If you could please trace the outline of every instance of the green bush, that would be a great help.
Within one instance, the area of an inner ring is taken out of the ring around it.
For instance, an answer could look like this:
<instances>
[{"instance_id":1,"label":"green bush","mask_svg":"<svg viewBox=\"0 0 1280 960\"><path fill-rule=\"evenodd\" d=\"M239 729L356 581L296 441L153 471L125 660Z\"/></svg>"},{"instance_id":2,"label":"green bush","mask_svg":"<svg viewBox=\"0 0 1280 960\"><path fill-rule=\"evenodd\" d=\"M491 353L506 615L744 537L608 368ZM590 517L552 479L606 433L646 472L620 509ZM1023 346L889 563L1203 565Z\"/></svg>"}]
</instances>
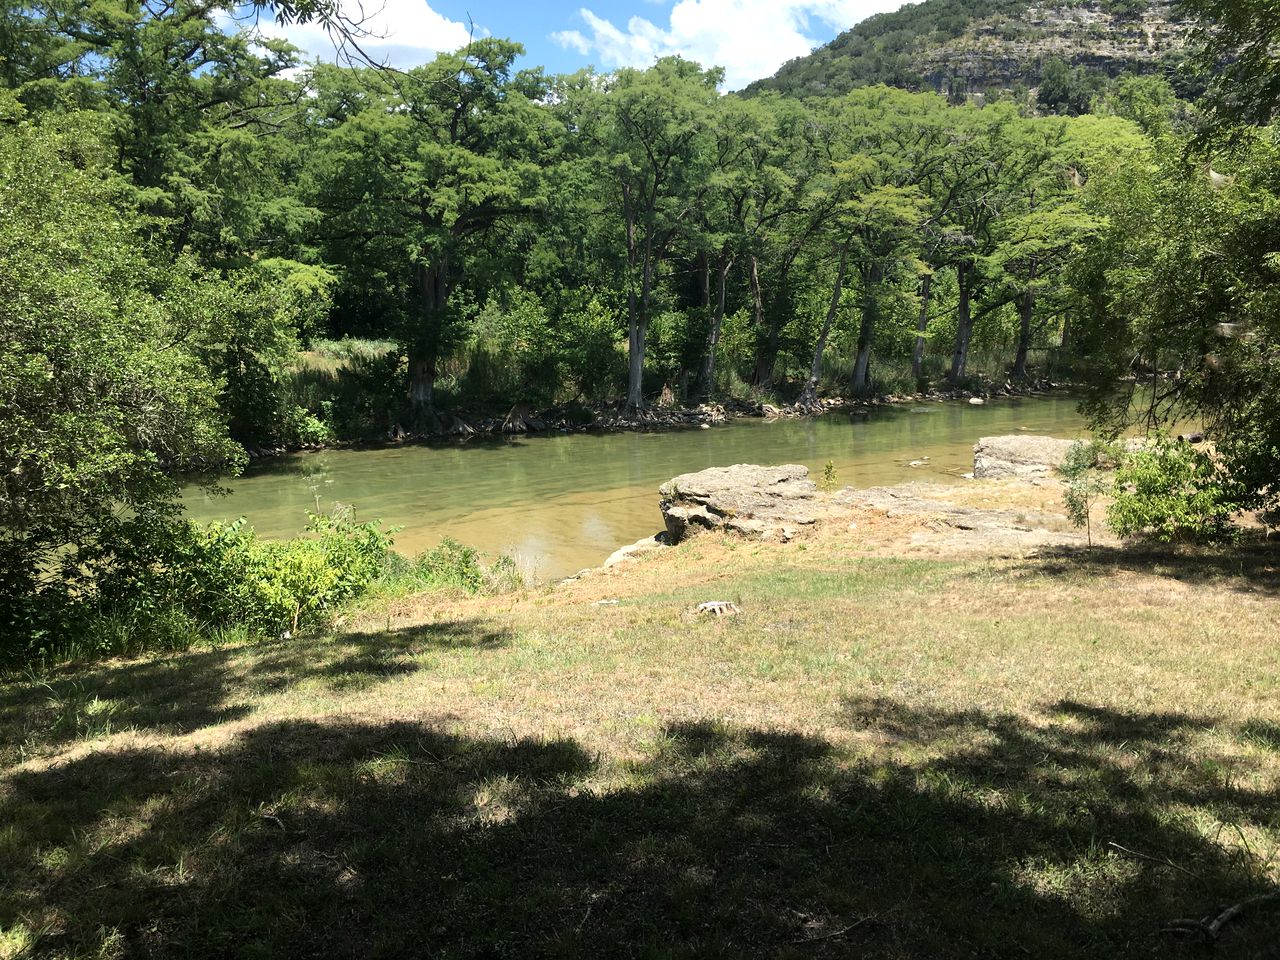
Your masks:
<instances>
[{"instance_id":1,"label":"green bush","mask_svg":"<svg viewBox=\"0 0 1280 960\"><path fill-rule=\"evenodd\" d=\"M339 607L373 592L383 596L442 589L474 594L506 594L525 585L516 561L507 555L492 559L449 538L411 561L391 550L393 533L378 521L356 522L348 509L329 515L311 515L306 535L278 542L258 538L243 520L203 525L170 516L136 517L119 525L112 537L67 557L65 575L50 579L44 589L30 594L25 635L0 648L0 665L10 668L154 652L167 652L267 638L287 639L310 626L325 622Z\"/></svg>"},{"instance_id":2,"label":"green bush","mask_svg":"<svg viewBox=\"0 0 1280 960\"><path fill-rule=\"evenodd\" d=\"M381 573L391 547L391 535L382 529L380 522L356 523L347 513L334 516L312 515L308 530L313 536L281 541L260 540L239 521L231 524L188 525L189 539L178 544L171 566L160 574L167 582L170 604L188 611L200 624L241 625L260 635L286 634L319 619L335 607L362 594Z\"/></svg>"},{"instance_id":3,"label":"green bush","mask_svg":"<svg viewBox=\"0 0 1280 960\"><path fill-rule=\"evenodd\" d=\"M386 572L391 560L391 533L378 521L358 523L346 511L330 516L312 515L306 536L283 541L260 540L242 522L201 524L167 517L139 517L121 524L112 536L66 560L76 573L58 578L31 597L27 636L0 652L9 662L55 662L113 655L133 655L150 650L182 650L197 642L217 643L239 638L288 636L327 617L337 607L364 594Z\"/></svg>"},{"instance_id":4,"label":"green bush","mask_svg":"<svg viewBox=\"0 0 1280 960\"><path fill-rule=\"evenodd\" d=\"M330 444L337 439L332 427L301 406L288 405L283 412L280 434L285 443L290 445L317 446Z\"/></svg>"},{"instance_id":5,"label":"green bush","mask_svg":"<svg viewBox=\"0 0 1280 960\"><path fill-rule=\"evenodd\" d=\"M1234 539L1238 531L1231 519L1240 509L1240 497L1214 458L1209 454L1188 444L1160 438L1152 448L1132 455L1116 474L1112 501L1107 510L1107 523L1120 537L1152 539L1165 542L1178 541L1214 542Z\"/></svg>"},{"instance_id":6,"label":"green bush","mask_svg":"<svg viewBox=\"0 0 1280 960\"><path fill-rule=\"evenodd\" d=\"M821 489L827 492L831 492L835 490L838 484L838 476L833 460L828 460L824 466L822 477L820 483Z\"/></svg>"},{"instance_id":7,"label":"green bush","mask_svg":"<svg viewBox=\"0 0 1280 960\"><path fill-rule=\"evenodd\" d=\"M418 556L413 562L409 577L413 586L424 588L458 589L468 593L502 593L518 589L524 582L513 558L503 555L488 563L479 551L446 537L437 547Z\"/></svg>"}]
</instances>

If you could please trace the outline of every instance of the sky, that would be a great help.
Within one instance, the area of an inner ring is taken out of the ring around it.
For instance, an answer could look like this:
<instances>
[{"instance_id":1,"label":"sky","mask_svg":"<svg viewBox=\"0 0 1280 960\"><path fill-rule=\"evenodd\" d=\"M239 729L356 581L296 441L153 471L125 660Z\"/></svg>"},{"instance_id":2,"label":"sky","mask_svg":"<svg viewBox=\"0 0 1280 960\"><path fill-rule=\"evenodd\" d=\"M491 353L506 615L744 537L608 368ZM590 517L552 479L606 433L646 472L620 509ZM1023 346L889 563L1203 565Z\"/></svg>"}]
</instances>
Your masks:
<instances>
[{"instance_id":1,"label":"sky","mask_svg":"<svg viewBox=\"0 0 1280 960\"><path fill-rule=\"evenodd\" d=\"M707 66L720 65L726 70L725 90L733 90L775 72L785 61L805 54L866 17L901 6L904 0L428 0L343 0L354 17L362 8L369 36L361 43L370 56L398 67L410 67L431 59L437 51L455 49L467 43L469 35L506 37L523 43L528 54L519 66L545 66L549 72L571 72L589 64L606 71L622 66L645 67L661 56L677 54ZM333 44L321 30L307 25L284 28L272 27L312 56L333 59Z\"/></svg>"}]
</instances>

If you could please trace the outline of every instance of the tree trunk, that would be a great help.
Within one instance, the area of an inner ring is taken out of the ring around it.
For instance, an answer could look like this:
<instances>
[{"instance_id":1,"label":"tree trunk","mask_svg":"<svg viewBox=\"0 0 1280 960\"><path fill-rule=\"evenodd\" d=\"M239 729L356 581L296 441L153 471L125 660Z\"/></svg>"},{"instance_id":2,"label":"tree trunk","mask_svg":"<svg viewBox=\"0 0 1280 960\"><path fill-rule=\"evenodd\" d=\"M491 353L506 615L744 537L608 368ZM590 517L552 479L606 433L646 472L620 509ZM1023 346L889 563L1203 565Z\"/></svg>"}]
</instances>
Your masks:
<instances>
[{"instance_id":1,"label":"tree trunk","mask_svg":"<svg viewBox=\"0 0 1280 960\"><path fill-rule=\"evenodd\" d=\"M713 391L716 354L721 333L725 311L727 276L734 260L728 253L722 253L716 265L716 297L712 309L705 353L699 378L697 391L699 399L706 399Z\"/></svg>"},{"instance_id":2,"label":"tree trunk","mask_svg":"<svg viewBox=\"0 0 1280 960\"><path fill-rule=\"evenodd\" d=\"M1023 294L1019 303L1020 326L1019 337L1015 361L1012 374L1013 379L1025 381L1027 377L1027 362L1035 300L1035 293L1029 288Z\"/></svg>"},{"instance_id":3,"label":"tree trunk","mask_svg":"<svg viewBox=\"0 0 1280 960\"><path fill-rule=\"evenodd\" d=\"M767 317L757 259L752 256L749 274L757 339L753 383L762 389L769 390L773 385L779 345L782 318L788 314L787 297L789 266L784 266L773 302Z\"/></svg>"},{"instance_id":4,"label":"tree trunk","mask_svg":"<svg viewBox=\"0 0 1280 960\"><path fill-rule=\"evenodd\" d=\"M932 273L926 273L922 278L920 291L921 307L917 325L917 333L914 346L912 366L912 375L918 382L923 376L923 362L926 344L926 335L930 305L932 278Z\"/></svg>"},{"instance_id":5,"label":"tree trunk","mask_svg":"<svg viewBox=\"0 0 1280 960\"><path fill-rule=\"evenodd\" d=\"M1015 361L1012 377L1016 380L1027 380L1027 358L1030 344L1032 323L1035 305L1034 282L1037 276L1037 264L1033 258L1030 265L1028 275L1028 285L1019 302L1020 331Z\"/></svg>"},{"instance_id":6,"label":"tree trunk","mask_svg":"<svg viewBox=\"0 0 1280 960\"><path fill-rule=\"evenodd\" d=\"M811 408L817 406L817 387L820 377L824 352L838 309L847 267L848 251L847 246L842 249L837 273L828 310L816 344L810 374L797 402L797 406Z\"/></svg>"},{"instance_id":7,"label":"tree trunk","mask_svg":"<svg viewBox=\"0 0 1280 960\"><path fill-rule=\"evenodd\" d=\"M410 403L416 417L423 419L429 419L435 415L434 406L434 382L436 375L436 366L434 358L427 351L415 351L412 347L409 352L408 362Z\"/></svg>"},{"instance_id":8,"label":"tree trunk","mask_svg":"<svg viewBox=\"0 0 1280 960\"><path fill-rule=\"evenodd\" d=\"M962 263L957 266L957 276L959 291L957 330L949 378L952 383L957 383L965 378L966 373L968 354L974 323L971 312L970 295L970 265Z\"/></svg>"},{"instance_id":9,"label":"tree trunk","mask_svg":"<svg viewBox=\"0 0 1280 960\"><path fill-rule=\"evenodd\" d=\"M883 278L884 271L882 264L876 262L863 272L864 285L862 314L857 345L857 353L851 385L852 393L856 396L864 396L870 389L869 367L878 311L878 290Z\"/></svg>"},{"instance_id":10,"label":"tree trunk","mask_svg":"<svg viewBox=\"0 0 1280 960\"><path fill-rule=\"evenodd\" d=\"M638 414L644 409L643 384L644 360L649 314L653 261L653 238L650 227L645 230L643 249L637 244L636 219L631 209L629 192L624 187L624 206L626 210L626 226L628 265L632 274L628 280L634 284L634 270L638 265L642 274L638 295L633 286L628 287L628 357L629 361L627 411L632 414Z\"/></svg>"},{"instance_id":11,"label":"tree trunk","mask_svg":"<svg viewBox=\"0 0 1280 960\"><path fill-rule=\"evenodd\" d=\"M414 418L423 423L435 421L434 398L434 382L436 377L440 336L448 303L447 260L442 257L438 262L417 264L414 279L418 291L422 316L421 327L408 342L409 401Z\"/></svg>"},{"instance_id":12,"label":"tree trunk","mask_svg":"<svg viewBox=\"0 0 1280 960\"><path fill-rule=\"evenodd\" d=\"M647 331L647 316L643 316L634 293L630 293L628 297L629 328L628 351L629 366L627 407L630 412L636 412L642 409L644 405L642 389L643 385L643 364Z\"/></svg>"}]
</instances>

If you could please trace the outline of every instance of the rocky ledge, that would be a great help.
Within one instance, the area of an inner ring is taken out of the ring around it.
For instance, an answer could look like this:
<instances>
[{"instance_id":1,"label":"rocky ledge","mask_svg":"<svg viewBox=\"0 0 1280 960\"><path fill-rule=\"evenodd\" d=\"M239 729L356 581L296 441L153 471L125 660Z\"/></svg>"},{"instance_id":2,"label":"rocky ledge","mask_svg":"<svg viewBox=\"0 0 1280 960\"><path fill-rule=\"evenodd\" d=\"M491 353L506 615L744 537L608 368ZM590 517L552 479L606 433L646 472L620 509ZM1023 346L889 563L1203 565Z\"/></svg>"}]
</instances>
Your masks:
<instances>
[{"instance_id":1,"label":"rocky ledge","mask_svg":"<svg viewBox=\"0 0 1280 960\"><path fill-rule=\"evenodd\" d=\"M974 448L974 474L975 479L1030 478L1050 476L1061 466L1075 441L1035 435L1008 435L980 438Z\"/></svg>"},{"instance_id":2,"label":"rocky ledge","mask_svg":"<svg viewBox=\"0 0 1280 960\"><path fill-rule=\"evenodd\" d=\"M806 467L799 465L764 466L740 464L728 467L708 469L675 477L660 486L661 506L669 544L677 544L696 531L721 529L758 539L791 539L801 527L812 525L832 512L832 504L821 496Z\"/></svg>"},{"instance_id":3,"label":"rocky ledge","mask_svg":"<svg viewBox=\"0 0 1280 960\"><path fill-rule=\"evenodd\" d=\"M662 401L638 411L630 411L622 401L591 406L556 407L534 412L523 406L514 407L504 416L475 417L465 412L434 414L426 426L417 430L394 425L384 437L267 447L246 446L248 457L255 460L298 452L386 443L398 443L528 434L634 431L698 428L707 429L742 418L804 418L838 412L867 416L877 407L905 404L960 402L982 404L994 399L1041 395L1070 385L1042 379L1025 384L989 384L977 390L937 389L926 392L890 394L854 399L839 397L822 398L810 406L780 406L751 399L730 398L721 402L684 406Z\"/></svg>"},{"instance_id":4,"label":"rocky ledge","mask_svg":"<svg viewBox=\"0 0 1280 960\"><path fill-rule=\"evenodd\" d=\"M753 539L787 541L823 521L859 519L869 513L892 520L901 519L920 527L908 535L911 545L956 549L1034 548L1083 542L1082 536L1066 528L1062 516L1032 509L954 502L950 498L965 487L918 484L823 493L810 478L806 466L791 464L772 466L741 464L680 475L660 485L660 506L666 530L618 550L603 565L604 570L682 542L698 532L720 530ZM980 438L974 449L974 478L1041 483L1054 475L1074 441L1031 435Z\"/></svg>"}]
</instances>

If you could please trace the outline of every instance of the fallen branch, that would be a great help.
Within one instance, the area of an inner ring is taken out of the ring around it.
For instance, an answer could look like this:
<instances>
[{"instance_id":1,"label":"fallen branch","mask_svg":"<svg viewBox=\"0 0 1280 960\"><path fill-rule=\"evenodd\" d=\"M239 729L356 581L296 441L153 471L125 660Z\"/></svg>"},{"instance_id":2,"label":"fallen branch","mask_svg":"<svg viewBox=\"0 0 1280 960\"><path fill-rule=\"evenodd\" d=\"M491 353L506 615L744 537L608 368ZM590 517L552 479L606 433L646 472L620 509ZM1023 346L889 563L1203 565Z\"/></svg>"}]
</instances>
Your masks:
<instances>
[{"instance_id":1,"label":"fallen branch","mask_svg":"<svg viewBox=\"0 0 1280 960\"><path fill-rule=\"evenodd\" d=\"M1272 903L1280 903L1280 887L1266 893L1258 895L1235 904L1224 910L1215 917L1202 920L1190 919L1178 919L1170 922L1162 932L1171 933L1196 933L1201 935L1210 943L1215 942L1226 925L1248 912Z\"/></svg>"}]
</instances>

